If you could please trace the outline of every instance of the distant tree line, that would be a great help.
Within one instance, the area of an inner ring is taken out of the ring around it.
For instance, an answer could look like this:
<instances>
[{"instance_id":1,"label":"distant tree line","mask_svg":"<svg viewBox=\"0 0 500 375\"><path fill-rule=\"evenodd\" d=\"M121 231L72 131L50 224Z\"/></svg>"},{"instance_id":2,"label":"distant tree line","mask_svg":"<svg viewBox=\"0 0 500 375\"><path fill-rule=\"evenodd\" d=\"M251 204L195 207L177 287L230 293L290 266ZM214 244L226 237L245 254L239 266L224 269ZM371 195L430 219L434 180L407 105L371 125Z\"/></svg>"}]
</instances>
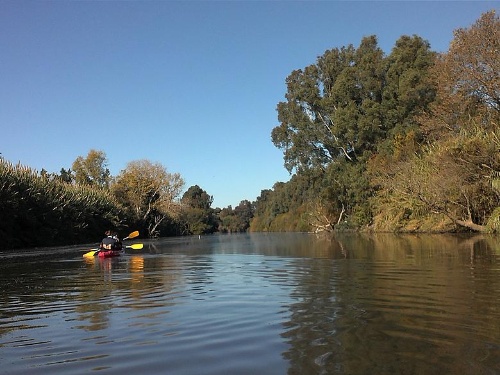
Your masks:
<instances>
[{"instance_id":1,"label":"distant tree line","mask_svg":"<svg viewBox=\"0 0 500 375\"><path fill-rule=\"evenodd\" d=\"M357 48L351 45L326 51L314 64L292 72L287 78L286 100L277 105L279 125L272 130L272 141L284 154L284 165L293 176L288 183L276 183L272 189L262 191L255 204L255 213L250 229L254 231L323 231L364 229L382 231L458 231L500 232L500 143L499 124L500 102L500 25L498 16L493 11L483 14L470 28L456 30L448 51L441 54L431 51L429 43L417 36L401 36L387 57L378 46L376 36L364 37Z\"/></svg>"},{"instance_id":2,"label":"distant tree line","mask_svg":"<svg viewBox=\"0 0 500 375\"><path fill-rule=\"evenodd\" d=\"M79 156L68 169L61 169L60 173L48 173L45 169L39 172L23 165L15 165L0 156L0 223L1 249L10 249L57 245L65 245L95 242L100 240L107 228L123 232L139 230L144 237L202 234L209 234L217 231L234 232L247 230L253 213L251 204L245 201L233 210L230 206L222 210L211 208L213 198L197 185L191 187L181 196L185 183L179 173L169 173L163 165L145 160L132 161L116 176L111 176L106 155L103 151L91 150L86 157Z\"/></svg>"},{"instance_id":3,"label":"distant tree line","mask_svg":"<svg viewBox=\"0 0 500 375\"><path fill-rule=\"evenodd\" d=\"M74 244L98 241L104 229L137 230L149 237L254 231L323 231L346 230L403 231L458 231L500 232L500 61L500 24L498 16L492 11L484 14L470 28L456 30L448 51L440 54L432 51L428 42L417 36L401 36L387 56L379 49L376 36L364 37L357 48L351 45L326 51L314 64L294 71L287 77L286 100L277 104L279 125L272 130L272 142L283 151L285 168L293 175L288 182L276 182L272 189L263 190L253 203L244 199L237 207L212 208L213 198L197 184L184 191L184 181L180 174L168 172L163 165L145 160L132 161L116 176L111 176L104 151L90 150L87 156L79 156L68 169L61 169L59 174L36 171L21 165L14 165L0 157L0 232L2 249L41 246Z\"/></svg>"}]
</instances>

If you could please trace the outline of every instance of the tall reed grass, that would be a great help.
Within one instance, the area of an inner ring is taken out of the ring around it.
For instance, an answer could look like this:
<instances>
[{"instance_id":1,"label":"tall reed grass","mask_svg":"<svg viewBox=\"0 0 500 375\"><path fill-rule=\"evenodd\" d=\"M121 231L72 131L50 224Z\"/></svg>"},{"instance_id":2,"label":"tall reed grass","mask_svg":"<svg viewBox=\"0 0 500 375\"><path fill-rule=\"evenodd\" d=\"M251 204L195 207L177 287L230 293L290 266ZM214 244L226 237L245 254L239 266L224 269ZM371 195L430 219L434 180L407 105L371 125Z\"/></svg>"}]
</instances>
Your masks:
<instances>
[{"instance_id":1,"label":"tall reed grass","mask_svg":"<svg viewBox=\"0 0 500 375\"><path fill-rule=\"evenodd\" d=\"M118 227L123 222L123 214L119 205L109 191L99 188L68 183L61 180L56 176L42 175L32 168L10 162L0 158L0 239L0 249L8 249L96 242L100 240L105 229Z\"/></svg>"}]
</instances>

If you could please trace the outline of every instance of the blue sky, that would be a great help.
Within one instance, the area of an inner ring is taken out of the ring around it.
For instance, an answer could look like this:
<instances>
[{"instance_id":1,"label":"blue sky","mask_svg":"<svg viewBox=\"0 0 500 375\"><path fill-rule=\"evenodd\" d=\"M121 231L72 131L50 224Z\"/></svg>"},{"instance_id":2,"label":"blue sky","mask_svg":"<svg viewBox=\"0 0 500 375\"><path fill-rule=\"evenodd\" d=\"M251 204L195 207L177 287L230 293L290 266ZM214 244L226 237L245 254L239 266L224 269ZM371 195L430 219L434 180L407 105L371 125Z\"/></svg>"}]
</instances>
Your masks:
<instances>
[{"instance_id":1,"label":"blue sky","mask_svg":"<svg viewBox=\"0 0 500 375\"><path fill-rule=\"evenodd\" d=\"M313 64L326 50L351 44L357 47L363 36L377 35L380 47L388 54L401 35L418 35L429 41L434 51L447 51L455 29L470 26L487 10L500 9L499 2L401 1L121 1L0 1L0 152L8 161L54 172L69 168L77 156L86 156L91 149L105 151L112 175L116 175L132 160L145 159L163 164L169 172L179 172L186 182L186 187L198 185L214 198L213 207L236 206L243 199L254 201L263 189L269 189L278 181L287 181L290 177L283 165L283 153L273 145L270 137L272 129L278 125L276 106L286 94L285 78L294 70Z\"/></svg>"}]
</instances>

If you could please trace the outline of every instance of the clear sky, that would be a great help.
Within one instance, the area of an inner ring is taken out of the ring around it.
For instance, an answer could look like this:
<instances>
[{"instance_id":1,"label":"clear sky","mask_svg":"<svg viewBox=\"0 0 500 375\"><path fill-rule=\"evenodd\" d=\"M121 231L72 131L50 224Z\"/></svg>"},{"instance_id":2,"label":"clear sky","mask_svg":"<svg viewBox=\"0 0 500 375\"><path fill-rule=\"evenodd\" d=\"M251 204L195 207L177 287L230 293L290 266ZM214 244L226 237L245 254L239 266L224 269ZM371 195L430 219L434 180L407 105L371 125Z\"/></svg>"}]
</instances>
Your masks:
<instances>
[{"instance_id":1,"label":"clear sky","mask_svg":"<svg viewBox=\"0 0 500 375\"><path fill-rule=\"evenodd\" d=\"M313 64L326 50L351 44L357 47L363 36L377 35L381 49L388 55L399 36L416 34L429 41L434 51L447 51L455 29L470 26L486 11L500 8L500 2L403 1L53 1L0 1L0 152L6 160L51 172L68 169L78 156L86 156L91 149L105 151L112 175L117 175L131 160L146 159L163 164L169 172L179 172L186 182L186 189L197 184L214 198L213 207L237 206L242 199L255 200L263 189L269 189L278 181L288 181L290 176L283 166L283 153L273 145L270 135L273 128L278 125L276 106L286 94L285 78L293 71Z\"/></svg>"}]
</instances>

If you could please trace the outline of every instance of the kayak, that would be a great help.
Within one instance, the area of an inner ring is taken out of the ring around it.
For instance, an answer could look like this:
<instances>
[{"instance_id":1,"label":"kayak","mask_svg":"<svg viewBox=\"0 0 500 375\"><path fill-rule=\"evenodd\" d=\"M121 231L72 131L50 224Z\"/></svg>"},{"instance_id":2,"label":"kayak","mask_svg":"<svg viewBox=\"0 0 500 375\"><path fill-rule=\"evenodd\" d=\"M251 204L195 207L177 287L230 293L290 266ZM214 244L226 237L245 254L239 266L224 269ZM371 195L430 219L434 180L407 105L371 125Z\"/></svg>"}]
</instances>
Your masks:
<instances>
[{"instance_id":1,"label":"kayak","mask_svg":"<svg viewBox=\"0 0 500 375\"><path fill-rule=\"evenodd\" d=\"M105 251L100 251L97 255L101 258L108 258L120 256L122 252L121 250L107 250Z\"/></svg>"},{"instance_id":2,"label":"kayak","mask_svg":"<svg viewBox=\"0 0 500 375\"><path fill-rule=\"evenodd\" d=\"M124 253L123 249L121 250L105 250L99 251L99 249L90 249L89 251L84 254L83 253L83 257L88 258L92 258L97 256L103 258L108 258L117 257ZM130 248L135 250L139 250L143 248L144 244L133 244L129 246L124 246L124 248Z\"/></svg>"},{"instance_id":3,"label":"kayak","mask_svg":"<svg viewBox=\"0 0 500 375\"><path fill-rule=\"evenodd\" d=\"M109 258L116 257L120 256L123 252L122 250L104 250L100 251L97 249L91 249L91 250L84 254L83 257L90 258L96 257L105 258Z\"/></svg>"}]
</instances>

